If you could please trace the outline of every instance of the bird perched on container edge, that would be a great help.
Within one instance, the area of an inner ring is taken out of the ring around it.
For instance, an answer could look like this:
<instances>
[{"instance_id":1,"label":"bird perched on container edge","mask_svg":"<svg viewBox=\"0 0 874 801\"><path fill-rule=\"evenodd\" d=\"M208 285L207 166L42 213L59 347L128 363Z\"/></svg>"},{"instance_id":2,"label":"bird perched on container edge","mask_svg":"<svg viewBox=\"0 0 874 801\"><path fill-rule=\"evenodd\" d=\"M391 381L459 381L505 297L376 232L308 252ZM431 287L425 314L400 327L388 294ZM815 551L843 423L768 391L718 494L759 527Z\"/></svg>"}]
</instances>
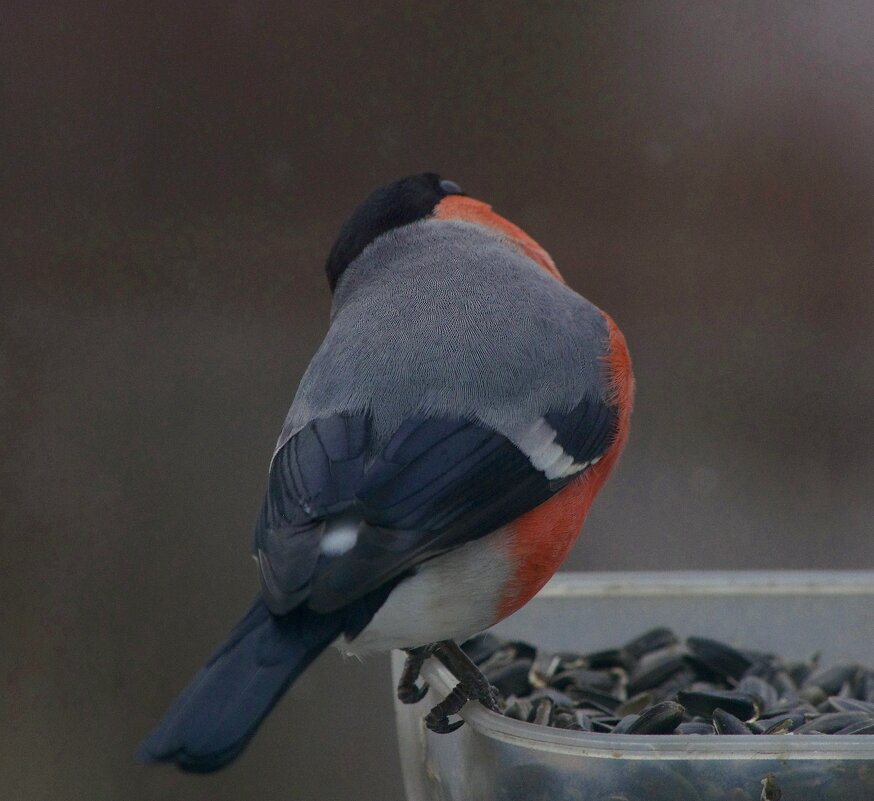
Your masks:
<instances>
[{"instance_id":1,"label":"bird perched on container edge","mask_svg":"<svg viewBox=\"0 0 874 801\"><path fill-rule=\"evenodd\" d=\"M549 254L522 230L435 173L407 177L374 191L344 224L325 266L333 296L330 329L302 379L271 460L266 495L253 536L263 591L229 637L187 687L138 750L142 761L175 761L182 769L211 772L237 756L276 701L319 653L335 641L348 653L405 648L409 657L398 692L402 700L413 703L425 693L415 682L424 659L435 655L455 673L460 685L425 718L429 728L447 733L461 724L448 719L472 698L495 708L489 684L456 645L522 607L558 569L579 533L593 499L614 466L628 435L634 380L624 337L610 317L565 285Z\"/></svg>"}]
</instances>

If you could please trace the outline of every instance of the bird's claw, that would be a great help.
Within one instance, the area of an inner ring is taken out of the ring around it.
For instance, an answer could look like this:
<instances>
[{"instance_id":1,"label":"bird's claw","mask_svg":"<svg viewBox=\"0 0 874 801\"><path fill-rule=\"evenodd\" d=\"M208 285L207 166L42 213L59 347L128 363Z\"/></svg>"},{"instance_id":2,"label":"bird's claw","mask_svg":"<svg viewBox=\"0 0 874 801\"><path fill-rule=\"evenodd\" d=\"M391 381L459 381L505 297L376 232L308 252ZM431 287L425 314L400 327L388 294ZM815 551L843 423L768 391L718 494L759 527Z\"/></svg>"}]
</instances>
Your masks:
<instances>
[{"instance_id":1,"label":"bird's claw","mask_svg":"<svg viewBox=\"0 0 874 801\"><path fill-rule=\"evenodd\" d=\"M434 645L430 645L408 650L405 664L399 682L397 690L397 697L403 704L414 704L421 700L426 694L428 690L428 684L423 682L421 687L417 685L423 663L433 653Z\"/></svg>"},{"instance_id":2,"label":"bird's claw","mask_svg":"<svg viewBox=\"0 0 874 801\"><path fill-rule=\"evenodd\" d=\"M464 724L464 720L458 720L452 723L449 722L449 719L447 715L433 714L438 711L435 709L425 717L425 723L428 729L436 733L445 734L454 732Z\"/></svg>"},{"instance_id":3,"label":"bird's claw","mask_svg":"<svg viewBox=\"0 0 874 801\"><path fill-rule=\"evenodd\" d=\"M444 641L407 650L407 658L397 689L397 697L402 703L411 704L423 699L429 688L427 683L417 684L424 661L432 655L438 658L443 664L459 681L451 693L431 710L424 720L428 729L437 733L446 734L457 730L465 722L461 720L449 723L450 716L458 714L468 701L476 700L492 711L499 711L496 690L457 644L451 641Z\"/></svg>"},{"instance_id":4,"label":"bird's claw","mask_svg":"<svg viewBox=\"0 0 874 801\"><path fill-rule=\"evenodd\" d=\"M405 704L414 704L422 700L427 693L429 688L429 684L423 683L420 687L414 683L409 684L400 684L397 691L397 696L400 701Z\"/></svg>"}]
</instances>

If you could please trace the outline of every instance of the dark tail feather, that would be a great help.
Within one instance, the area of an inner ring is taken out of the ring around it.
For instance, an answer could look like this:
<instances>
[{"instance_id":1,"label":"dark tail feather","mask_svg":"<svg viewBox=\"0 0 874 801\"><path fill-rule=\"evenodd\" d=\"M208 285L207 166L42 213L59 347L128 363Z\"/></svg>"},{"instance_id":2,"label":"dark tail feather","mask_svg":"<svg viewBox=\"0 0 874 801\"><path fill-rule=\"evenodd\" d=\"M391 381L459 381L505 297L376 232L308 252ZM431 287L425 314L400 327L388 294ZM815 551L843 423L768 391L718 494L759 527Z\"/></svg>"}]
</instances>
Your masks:
<instances>
[{"instance_id":1,"label":"dark tail feather","mask_svg":"<svg viewBox=\"0 0 874 801\"><path fill-rule=\"evenodd\" d=\"M277 700L318 654L340 635L343 627L340 615L320 615L306 609L297 609L281 617L272 616L260 597L231 633L228 639L199 672L170 708L160 723L138 748L137 757L142 762L174 761L184 770L200 772L214 771L231 761L240 753Z\"/></svg>"}]
</instances>

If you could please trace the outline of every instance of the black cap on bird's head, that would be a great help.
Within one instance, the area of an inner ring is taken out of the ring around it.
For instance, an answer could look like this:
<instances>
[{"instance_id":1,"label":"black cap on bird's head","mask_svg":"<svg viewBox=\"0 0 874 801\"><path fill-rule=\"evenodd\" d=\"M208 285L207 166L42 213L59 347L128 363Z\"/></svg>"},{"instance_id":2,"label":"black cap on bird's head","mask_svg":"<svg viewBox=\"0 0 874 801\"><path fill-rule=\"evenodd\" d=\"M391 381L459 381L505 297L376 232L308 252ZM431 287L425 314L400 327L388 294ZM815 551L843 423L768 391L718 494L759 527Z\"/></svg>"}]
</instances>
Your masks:
<instances>
[{"instance_id":1,"label":"black cap on bird's head","mask_svg":"<svg viewBox=\"0 0 874 801\"><path fill-rule=\"evenodd\" d=\"M464 194L458 185L433 173L422 173L397 180L372 192L344 223L327 260L326 271L330 286L334 290L340 277L352 261L377 237L395 228L409 224L430 215L445 196Z\"/></svg>"}]
</instances>

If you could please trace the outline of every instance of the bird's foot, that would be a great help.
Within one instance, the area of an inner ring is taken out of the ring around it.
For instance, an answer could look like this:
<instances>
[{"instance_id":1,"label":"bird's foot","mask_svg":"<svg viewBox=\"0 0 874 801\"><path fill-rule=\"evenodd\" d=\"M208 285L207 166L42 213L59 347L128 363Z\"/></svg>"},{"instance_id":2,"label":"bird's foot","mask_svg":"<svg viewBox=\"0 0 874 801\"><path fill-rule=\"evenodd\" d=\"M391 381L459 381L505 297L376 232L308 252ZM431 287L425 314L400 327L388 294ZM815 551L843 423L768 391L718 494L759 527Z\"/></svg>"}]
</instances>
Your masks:
<instances>
[{"instance_id":1,"label":"bird's foot","mask_svg":"<svg viewBox=\"0 0 874 801\"><path fill-rule=\"evenodd\" d=\"M424 697L428 690L428 684L423 682L421 687L416 683L420 675L421 668L424 662L434 651L436 644L432 644L407 650L407 658L399 682L397 690L397 697L403 704L411 704L416 703Z\"/></svg>"},{"instance_id":2,"label":"bird's foot","mask_svg":"<svg viewBox=\"0 0 874 801\"><path fill-rule=\"evenodd\" d=\"M458 713L469 700L477 700L492 711L499 711L495 690L486 678L458 645L451 641L442 641L432 646L432 652L459 681L455 688L441 703L437 704L425 718L426 726L436 733L449 733L458 729L465 722L461 719L450 724L449 717Z\"/></svg>"}]
</instances>

